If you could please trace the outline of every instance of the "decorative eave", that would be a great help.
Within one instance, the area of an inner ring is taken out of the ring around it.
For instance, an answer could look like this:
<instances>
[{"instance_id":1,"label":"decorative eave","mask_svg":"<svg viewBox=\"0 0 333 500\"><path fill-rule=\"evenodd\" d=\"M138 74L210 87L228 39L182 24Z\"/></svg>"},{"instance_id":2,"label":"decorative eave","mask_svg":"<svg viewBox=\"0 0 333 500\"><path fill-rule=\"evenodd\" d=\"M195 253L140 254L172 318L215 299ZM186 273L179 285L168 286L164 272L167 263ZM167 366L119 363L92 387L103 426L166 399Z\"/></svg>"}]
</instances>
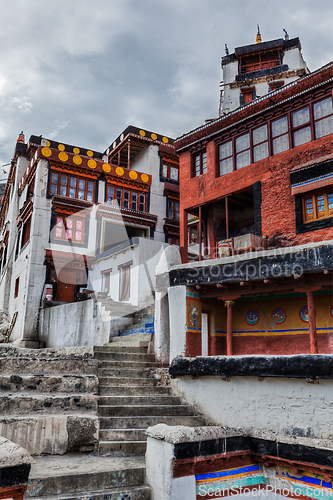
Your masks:
<instances>
[{"instance_id":1,"label":"decorative eave","mask_svg":"<svg viewBox=\"0 0 333 500\"><path fill-rule=\"evenodd\" d=\"M62 212L70 215L79 211L81 211L84 216L90 213L94 205L92 202L90 202L73 198L69 198L64 196L58 195L53 195L52 200L52 204L56 211Z\"/></svg>"},{"instance_id":2,"label":"decorative eave","mask_svg":"<svg viewBox=\"0 0 333 500\"><path fill-rule=\"evenodd\" d=\"M86 269L95 259L95 257L82 254L77 254L70 252L64 252L50 249L46 249L45 254L45 260L52 265L54 265L54 260L56 260L58 266L70 264L81 265L82 268L82 261L83 259Z\"/></svg>"},{"instance_id":3,"label":"decorative eave","mask_svg":"<svg viewBox=\"0 0 333 500\"><path fill-rule=\"evenodd\" d=\"M178 198L179 200L179 192L180 192L179 188L179 184L175 184L167 182L165 182L164 185L164 191L165 193Z\"/></svg>"},{"instance_id":4,"label":"decorative eave","mask_svg":"<svg viewBox=\"0 0 333 500\"><path fill-rule=\"evenodd\" d=\"M145 226L152 226L156 224L157 220L157 216L153 214L127 209L122 208L105 204L100 204L97 208L97 214L101 217L112 220L122 222L130 222L132 221L137 224L140 223Z\"/></svg>"}]
</instances>

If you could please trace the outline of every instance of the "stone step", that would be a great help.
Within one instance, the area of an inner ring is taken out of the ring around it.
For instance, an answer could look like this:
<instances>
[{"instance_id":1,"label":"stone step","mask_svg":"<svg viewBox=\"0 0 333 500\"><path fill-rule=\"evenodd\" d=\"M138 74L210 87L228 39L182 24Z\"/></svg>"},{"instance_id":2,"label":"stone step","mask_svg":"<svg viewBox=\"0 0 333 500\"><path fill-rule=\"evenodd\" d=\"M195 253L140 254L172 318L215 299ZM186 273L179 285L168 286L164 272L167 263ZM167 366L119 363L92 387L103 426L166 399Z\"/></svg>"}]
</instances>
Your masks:
<instances>
[{"instance_id":1,"label":"stone step","mask_svg":"<svg viewBox=\"0 0 333 500\"><path fill-rule=\"evenodd\" d=\"M19 356L17 357L11 357L0 357L0 372L2 375L7 374L18 374L22 377L22 374L37 376L43 374L51 375L52 374L64 375L65 374L72 375L76 374L80 375L89 374L97 375L98 364L98 360L91 358L82 359L82 357L78 358L73 357L69 359L65 358L35 357L37 358Z\"/></svg>"},{"instance_id":2,"label":"stone step","mask_svg":"<svg viewBox=\"0 0 333 500\"><path fill-rule=\"evenodd\" d=\"M106 405L111 406L120 406L144 405L148 406L153 405L181 405L182 401L180 397L176 396L168 395L159 395L154 393L150 395L132 395L126 396L122 395L114 396L104 396L100 397L99 402L99 407Z\"/></svg>"},{"instance_id":3,"label":"stone step","mask_svg":"<svg viewBox=\"0 0 333 500\"><path fill-rule=\"evenodd\" d=\"M154 325L149 324L149 326L147 325L133 325L132 328L121 330L119 332L119 336L132 336L147 334L153 334L155 333L154 329Z\"/></svg>"},{"instance_id":4,"label":"stone step","mask_svg":"<svg viewBox=\"0 0 333 500\"><path fill-rule=\"evenodd\" d=\"M110 416L108 417L117 416L124 416L128 417L135 416L182 416L195 415L194 411L192 406L186 405L153 405L149 404L149 405L99 405L99 412L101 416Z\"/></svg>"},{"instance_id":5,"label":"stone step","mask_svg":"<svg viewBox=\"0 0 333 500\"><path fill-rule=\"evenodd\" d=\"M36 463L32 465L29 477L29 485L25 498L36 497L44 498L59 495L66 495L66 499L71 498L68 495L76 494L76 498L82 498L78 493L85 492L84 498L86 498L88 492L101 492L105 490L113 492L113 488L121 490L130 489L134 487L143 486L145 478L145 468L143 460L127 459L122 460L114 458L108 459L100 457L78 454L71 454L60 457L35 457Z\"/></svg>"},{"instance_id":6,"label":"stone step","mask_svg":"<svg viewBox=\"0 0 333 500\"><path fill-rule=\"evenodd\" d=\"M94 356L97 359L101 361L120 361L131 362L150 363L155 363L155 358L154 354L125 352L109 351L105 352L95 351Z\"/></svg>"},{"instance_id":7,"label":"stone step","mask_svg":"<svg viewBox=\"0 0 333 500\"><path fill-rule=\"evenodd\" d=\"M175 426L181 425L183 426L198 427L206 425L205 419L201 416L186 416L182 415L162 416L149 416L136 416L126 417L122 416L112 417L100 417L100 428L105 429L110 429L147 428L160 423L164 423L168 425Z\"/></svg>"},{"instance_id":8,"label":"stone step","mask_svg":"<svg viewBox=\"0 0 333 500\"><path fill-rule=\"evenodd\" d=\"M125 456L139 456L145 455L147 445L146 441L100 441L98 445L98 454L101 455L106 456L110 455L118 457Z\"/></svg>"},{"instance_id":9,"label":"stone step","mask_svg":"<svg viewBox=\"0 0 333 500\"><path fill-rule=\"evenodd\" d=\"M100 387L105 386L114 386L125 387L129 385L132 386L136 385L137 386L142 386L153 387L157 384L157 380L151 378L145 377L134 377L136 378L124 377L109 376L105 377L100 377Z\"/></svg>"},{"instance_id":10,"label":"stone step","mask_svg":"<svg viewBox=\"0 0 333 500\"><path fill-rule=\"evenodd\" d=\"M121 346L110 344L102 346L95 346L94 349L94 353L99 352L120 352L139 353L146 354L147 352L147 348L145 347L131 346Z\"/></svg>"},{"instance_id":11,"label":"stone step","mask_svg":"<svg viewBox=\"0 0 333 500\"><path fill-rule=\"evenodd\" d=\"M53 496L43 496L45 497L34 496L35 500L107 500L118 500L116 499L125 500L151 500L151 492L149 486L145 485L140 486L125 487L109 489L105 489L94 491L89 491L85 490L81 492L76 492L72 494L68 494ZM25 495L24 498L30 498Z\"/></svg>"},{"instance_id":12,"label":"stone step","mask_svg":"<svg viewBox=\"0 0 333 500\"><path fill-rule=\"evenodd\" d=\"M90 394L88 395L77 394L65 395L56 394L53 396L46 394L39 393L32 396L15 392L13 395L3 395L0 399L0 415L2 416L6 415L11 416L14 414L20 415L32 413L35 414L46 414L67 412L67 413L76 411L80 412L97 413L98 409L98 396Z\"/></svg>"},{"instance_id":13,"label":"stone step","mask_svg":"<svg viewBox=\"0 0 333 500\"><path fill-rule=\"evenodd\" d=\"M144 396L152 395L152 396L161 394L162 395L167 395L171 393L171 389L168 387L149 385L131 385L116 385L115 386L109 385L100 385L99 392L100 390L100 396L129 396L131 395L136 396L140 395ZM136 381L140 379L132 379Z\"/></svg>"},{"instance_id":14,"label":"stone step","mask_svg":"<svg viewBox=\"0 0 333 500\"><path fill-rule=\"evenodd\" d=\"M100 433L99 433L101 441L144 441L147 439L145 432L146 429L100 429Z\"/></svg>"},{"instance_id":15,"label":"stone step","mask_svg":"<svg viewBox=\"0 0 333 500\"><path fill-rule=\"evenodd\" d=\"M128 378L137 378L141 379L144 378L151 379L151 369L136 369L138 368L133 369L129 368L125 369L113 368L115 369L109 368L99 368L99 378L102 379L105 377L113 377L122 378L125 380Z\"/></svg>"},{"instance_id":16,"label":"stone step","mask_svg":"<svg viewBox=\"0 0 333 500\"><path fill-rule=\"evenodd\" d=\"M0 391L5 393L10 392L46 392L50 393L54 392L61 393L98 393L98 379L96 375L63 375L65 376L57 375L58 376L42 375L37 376L29 375L23 375L9 374L7 375L0 375Z\"/></svg>"},{"instance_id":17,"label":"stone step","mask_svg":"<svg viewBox=\"0 0 333 500\"><path fill-rule=\"evenodd\" d=\"M116 369L126 369L141 370L141 369L155 366L155 363L150 361L123 361L101 360L103 361L99 361L99 369L105 370Z\"/></svg>"}]
</instances>

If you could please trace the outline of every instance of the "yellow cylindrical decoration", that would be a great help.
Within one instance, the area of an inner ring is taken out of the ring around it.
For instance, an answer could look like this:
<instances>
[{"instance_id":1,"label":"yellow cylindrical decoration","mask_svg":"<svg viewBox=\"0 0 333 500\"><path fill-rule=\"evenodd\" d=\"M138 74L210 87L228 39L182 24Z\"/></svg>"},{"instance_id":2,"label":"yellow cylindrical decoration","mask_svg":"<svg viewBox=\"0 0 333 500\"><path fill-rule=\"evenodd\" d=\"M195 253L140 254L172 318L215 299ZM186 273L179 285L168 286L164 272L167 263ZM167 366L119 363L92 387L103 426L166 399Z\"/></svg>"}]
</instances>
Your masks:
<instances>
[{"instance_id":1,"label":"yellow cylindrical decoration","mask_svg":"<svg viewBox=\"0 0 333 500\"><path fill-rule=\"evenodd\" d=\"M61 152L58 154L58 158L62 161L64 161L64 162L68 160L68 156L67 153L63 152Z\"/></svg>"},{"instance_id":2,"label":"yellow cylindrical decoration","mask_svg":"<svg viewBox=\"0 0 333 500\"><path fill-rule=\"evenodd\" d=\"M144 182L148 182L149 180L149 178L147 174L143 173L142 175L141 173L141 180Z\"/></svg>"},{"instance_id":3,"label":"yellow cylindrical decoration","mask_svg":"<svg viewBox=\"0 0 333 500\"><path fill-rule=\"evenodd\" d=\"M107 173L109 173L111 170L111 168L110 164L106 163L104 163L102 167L103 171Z\"/></svg>"},{"instance_id":4,"label":"yellow cylindrical decoration","mask_svg":"<svg viewBox=\"0 0 333 500\"><path fill-rule=\"evenodd\" d=\"M80 149L76 147L75 148L74 146L73 151L75 154L80 154Z\"/></svg>"},{"instance_id":5,"label":"yellow cylindrical decoration","mask_svg":"<svg viewBox=\"0 0 333 500\"><path fill-rule=\"evenodd\" d=\"M256 37L256 43L261 43L262 41L260 30L259 25L257 25L258 31Z\"/></svg>"},{"instance_id":6,"label":"yellow cylindrical decoration","mask_svg":"<svg viewBox=\"0 0 333 500\"><path fill-rule=\"evenodd\" d=\"M89 159L87 163L89 167L89 168L94 169L97 167L97 164L95 160L90 159L90 161Z\"/></svg>"},{"instance_id":7,"label":"yellow cylindrical decoration","mask_svg":"<svg viewBox=\"0 0 333 500\"><path fill-rule=\"evenodd\" d=\"M87 156L92 157L93 157L93 152L90 150L87 151Z\"/></svg>"},{"instance_id":8,"label":"yellow cylindrical decoration","mask_svg":"<svg viewBox=\"0 0 333 500\"><path fill-rule=\"evenodd\" d=\"M136 171L132 171L132 169L129 173L129 177L133 180L137 179L138 175Z\"/></svg>"},{"instance_id":9,"label":"yellow cylindrical decoration","mask_svg":"<svg viewBox=\"0 0 333 500\"><path fill-rule=\"evenodd\" d=\"M82 158L79 156L74 156L73 158L73 162L77 165L83 164L82 163Z\"/></svg>"},{"instance_id":10,"label":"yellow cylindrical decoration","mask_svg":"<svg viewBox=\"0 0 333 500\"><path fill-rule=\"evenodd\" d=\"M122 176L124 173L124 169L121 167L117 167L116 170L116 172L118 176Z\"/></svg>"},{"instance_id":11,"label":"yellow cylindrical decoration","mask_svg":"<svg viewBox=\"0 0 333 500\"><path fill-rule=\"evenodd\" d=\"M65 146L63 144L59 144L58 147L59 150L61 151L65 151Z\"/></svg>"},{"instance_id":12,"label":"yellow cylindrical decoration","mask_svg":"<svg viewBox=\"0 0 333 500\"><path fill-rule=\"evenodd\" d=\"M52 152L51 149L47 148L48 147L44 147L43 146L42 151L43 156L47 157L51 156Z\"/></svg>"}]
</instances>

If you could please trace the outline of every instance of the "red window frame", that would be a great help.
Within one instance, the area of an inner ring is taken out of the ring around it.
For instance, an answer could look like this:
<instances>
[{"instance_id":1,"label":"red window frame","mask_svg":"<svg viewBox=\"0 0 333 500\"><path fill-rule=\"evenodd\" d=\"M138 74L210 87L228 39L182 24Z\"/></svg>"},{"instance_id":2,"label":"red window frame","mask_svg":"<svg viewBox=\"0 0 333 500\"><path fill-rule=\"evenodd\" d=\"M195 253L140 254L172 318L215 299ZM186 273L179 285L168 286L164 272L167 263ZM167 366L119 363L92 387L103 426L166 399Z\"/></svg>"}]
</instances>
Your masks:
<instances>
[{"instance_id":1,"label":"red window frame","mask_svg":"<svg viewBox=\"0 0 333 500\"><path fill-rule=\"evenodd\" d=\"M59 195L68 197L87 201L94 202L95 181L91 179L73 175L66 173L54 171L51 171L50 180L50 195Z\"/></svg>"},{"instance_id":2,"label":"red window frame","mask_svg":"<svg viewBox=\"0 0 333 500\"><path fill-rule=\"evenodd\" d=\"M59 241L63 241L72 242L78 244L84 244L85 219L84 218L73 215L66 217L60 214L56 214L55 220L54 235L54 239Z\"/></svg>"}]
</instances>

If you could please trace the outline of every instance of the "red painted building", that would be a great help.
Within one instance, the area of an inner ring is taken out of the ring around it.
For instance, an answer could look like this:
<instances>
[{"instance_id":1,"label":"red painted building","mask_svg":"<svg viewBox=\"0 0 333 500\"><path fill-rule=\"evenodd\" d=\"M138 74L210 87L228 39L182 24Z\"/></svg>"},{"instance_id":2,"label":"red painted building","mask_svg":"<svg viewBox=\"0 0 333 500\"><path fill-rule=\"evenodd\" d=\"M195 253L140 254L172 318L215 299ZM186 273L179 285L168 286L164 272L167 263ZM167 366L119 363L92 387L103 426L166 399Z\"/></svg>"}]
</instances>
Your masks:
<instances>
[{"instance_id":1,"label":"red painted building","mask_svg":"<svg viewBox=\"0 0 333 500\"><path fill-rule=\"evenodd\" d=\"M187 286L187 310L186 355L215 354L273 354L322 353L332 352L333 318L332 298L333 182L333 109L332 104L333 63L274 90L178 138L175 143L180 157L180 243L183 266L169 273L171 286ZM268 75L271 70L265 67L263 72Z\"/></svg>"}]
</instances>

